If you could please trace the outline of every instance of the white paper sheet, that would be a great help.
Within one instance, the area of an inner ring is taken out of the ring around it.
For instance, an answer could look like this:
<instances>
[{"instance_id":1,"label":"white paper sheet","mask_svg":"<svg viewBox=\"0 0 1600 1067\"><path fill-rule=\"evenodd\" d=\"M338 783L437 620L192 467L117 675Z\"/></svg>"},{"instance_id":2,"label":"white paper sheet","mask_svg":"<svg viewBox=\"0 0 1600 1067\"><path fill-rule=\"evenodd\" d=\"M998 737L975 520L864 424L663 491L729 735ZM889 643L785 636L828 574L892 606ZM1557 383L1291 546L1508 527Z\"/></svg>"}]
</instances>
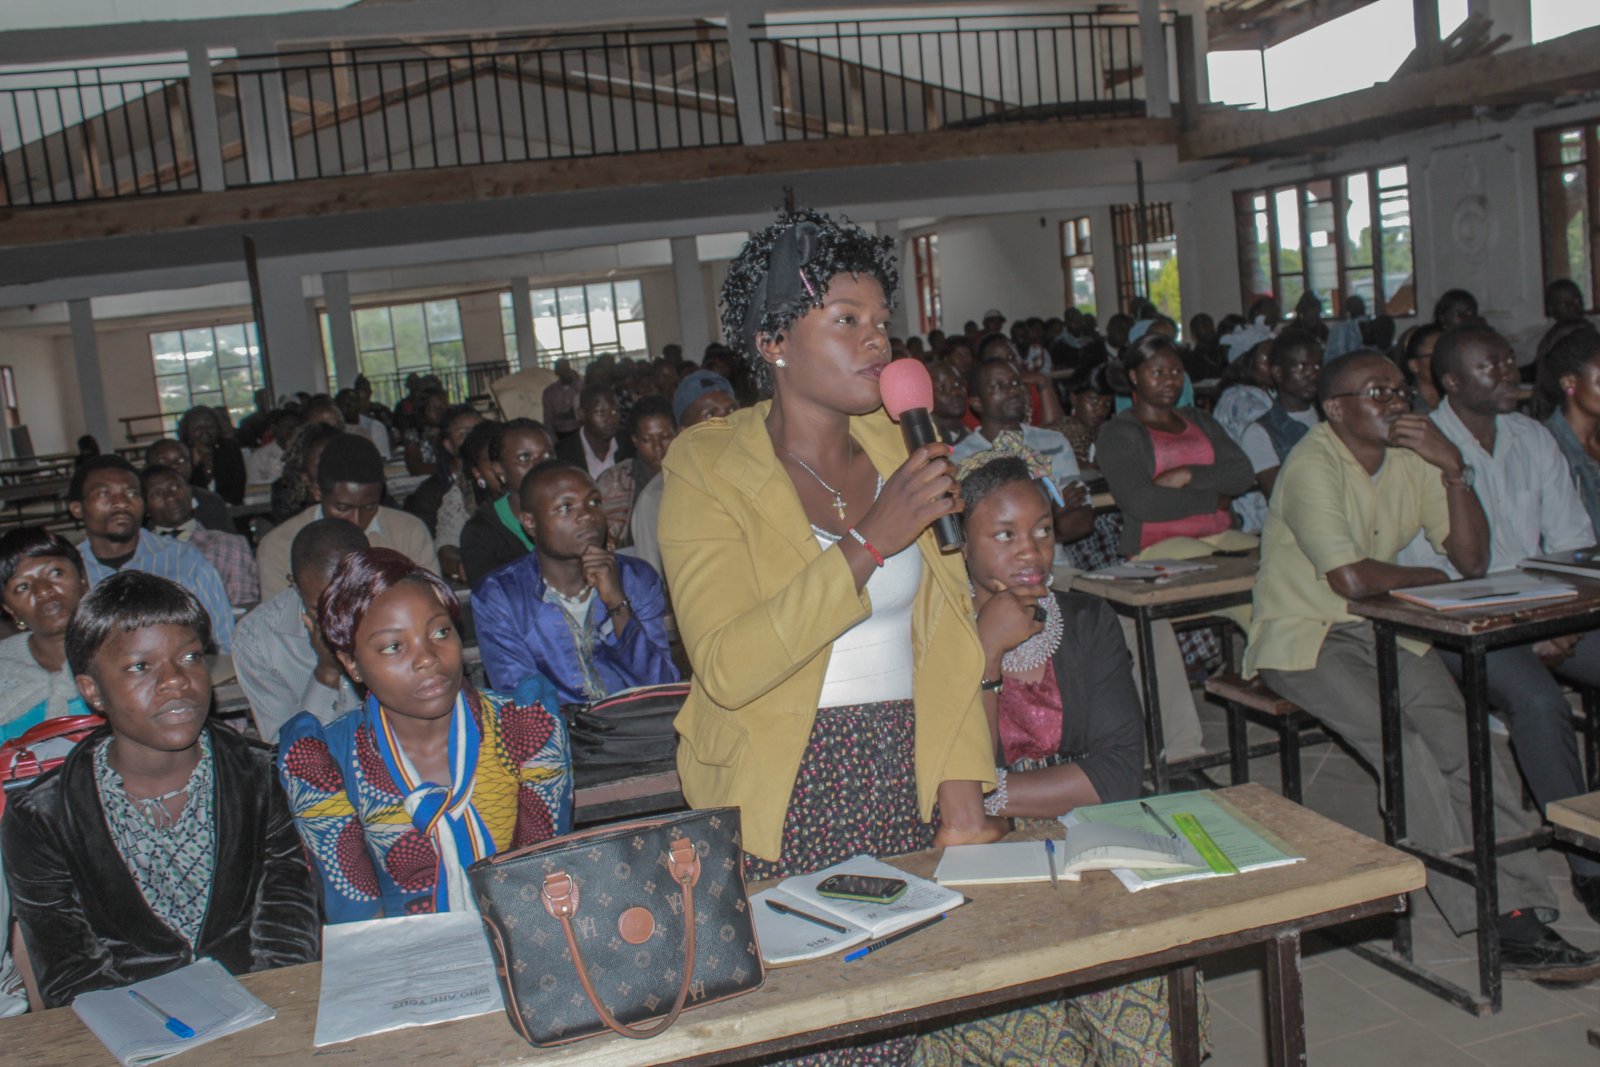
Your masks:
<instances>
[{"instance_id":1,"label":"white paper sheet","mask_svg":"<svg viewBox=\"0 0 1600 1067\"><path fill-rule=\"evenodd\" d=\"M324 926L321 990L314 1043L318 1047L408 1027L424 1026L503 1010L503 1002L495 967L478 913L472 911L402 917Z\"/></svg>"}]
</instances>

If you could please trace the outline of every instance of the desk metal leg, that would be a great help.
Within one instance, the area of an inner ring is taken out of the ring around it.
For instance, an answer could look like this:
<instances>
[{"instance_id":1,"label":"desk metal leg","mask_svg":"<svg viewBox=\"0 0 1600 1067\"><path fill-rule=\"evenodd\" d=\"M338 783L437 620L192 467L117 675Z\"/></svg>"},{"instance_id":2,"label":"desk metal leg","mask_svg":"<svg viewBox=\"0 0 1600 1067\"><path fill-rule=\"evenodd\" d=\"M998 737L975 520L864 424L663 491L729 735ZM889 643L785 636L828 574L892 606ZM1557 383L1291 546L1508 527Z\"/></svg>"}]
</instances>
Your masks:
<instances>
[{"instance_id":1,"label":"desk metal leg","mask_svg":"<svg viewBox=\"0 0 1600 1067\"><path fill-rule=\"evenodd\" d=\"M1266 991L1267 995L1268 1061L1273 1067L1304 1067L1307 1059L1303 995L1301 980L1301 944L1298 932L1289 932L1267 943Z\"/></svg>"},{"instance_id":2,"label":"desk metal leg","mask_svg":"<svg viewBox=\"0 0 1600 1067\"><path fill-rule=\"evenodd\" d=\"M1196 969L1193 962L1175 967L1168 976L1169 1026L1174 1067L1199 1067L1201 1056L1196 978Z\"/></svg>"},{"instance_id":3,"label":"desk metal leg","mask_svg":"<svg viewBox=\"0 0 1600 1067\"><path fill-rule=\"evenodd\" d=\"M1144 692L1144 706L1149 757L1157 794L1166 794L1170 789L1156 665L1153 646L1152 619L1146 610L1141 608L1135 614L1136 645L1139 657L1140 677Z\"/></svg>"},{"instance_id":4,"label":"desk metal leg","mask_svg":"<svg viewBox=\"0 0 1600 1067\"><path fill-rule=\"evenodd\" d=\"M1392 847L1407 837L1405 802L1401 715L1396 638L1394 630L1375 623L1374 632L1383 751L1383 813L1386 843ZM1397 916L1393 945L1396 954L1407 962L1413 959L1411 910L1408 908Z\"/></svg>"},{"instance_id":5,"label":"desk metal leg","mask_svg":"<svg viewBox=\"0 0 1600 1067\"><path fill-rule=\"evenodd\" d=\"M1478 928L1477 932L1480 990L1494 1012L1501 1008L1501 964L1497 919L1499 912L1492 754L1487 719L1488 715L1485 650L1475 642L1462 656L1462 691L1466 704L1466 720Z\"/></svg>"}]
</instances>

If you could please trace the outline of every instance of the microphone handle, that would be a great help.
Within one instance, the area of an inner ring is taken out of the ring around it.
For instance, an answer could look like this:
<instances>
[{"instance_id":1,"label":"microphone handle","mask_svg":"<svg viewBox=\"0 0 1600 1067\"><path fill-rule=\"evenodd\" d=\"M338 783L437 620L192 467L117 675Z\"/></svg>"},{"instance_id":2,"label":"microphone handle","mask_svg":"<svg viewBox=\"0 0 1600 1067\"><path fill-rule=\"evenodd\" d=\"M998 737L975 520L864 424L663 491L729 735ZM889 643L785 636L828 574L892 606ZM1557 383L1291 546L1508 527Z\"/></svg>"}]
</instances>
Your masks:
<instances>
[{"instance_id":1,"label":"microphone handle","mask_svg":"<svg viewBox=\"0 0 1600 1067\"><path fill-rule=\"evenodd\" d=\"M903 437L909 453L924 445L940 441L927 409L913 408L902 412L899 419ZM964 541L961 525L954 514L946 514L936 519L933 525L938 543L943 552L961 547Z\"/></svg>"}]
</instances>

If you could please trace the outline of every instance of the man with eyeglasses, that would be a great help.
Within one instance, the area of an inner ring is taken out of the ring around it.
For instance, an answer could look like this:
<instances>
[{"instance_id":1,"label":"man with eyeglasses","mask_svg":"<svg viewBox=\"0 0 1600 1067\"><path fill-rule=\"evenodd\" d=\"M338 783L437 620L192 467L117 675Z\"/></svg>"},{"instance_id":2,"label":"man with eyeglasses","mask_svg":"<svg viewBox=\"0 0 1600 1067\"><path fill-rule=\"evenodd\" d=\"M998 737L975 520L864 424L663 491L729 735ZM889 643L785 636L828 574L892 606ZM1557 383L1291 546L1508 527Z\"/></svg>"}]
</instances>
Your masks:
<instances>
[{"instance_id":1,"label":"man with eyeglasses","mask_svg":"<svg viewBox=\"0 0 1600 1067\"><path fill-rule=\"evenodd\" d=\"M1432 357L1433 371L1446 397L1429 417L1477 471L1474 490L1485 511L1491 533L1489 572L1512 570L1527 557L1587 547L1596 543L1591 521L1575 489L1568 465L1551 433L1538 422L1516 412L1520 371L1508 341L1484 323L1469 323L1451 328L1440 337ZM1487 695L1508 725L1518 764L1541 812L1549 802L1583 794L1587 789L1569 705L1556 678L1587 686L1600 685L1600 637L1573 635L1487 653ZM1568 853L1573 893L1595 921L1600 921L1600 862L1575 850ZM1420 537L1400 553L1400 563L1439 569L1457 578L1455 569ZM1460 656L1441 650L1440 656L1458 680L1462 677Z\"/></svg>"},{"instance_id":2,"label":"man with eyeglasses","mask_svg":"<svg viewBox=\"0 0 1600 1067\"><path fill-rule=\"evenodd\" d=\"M1374 767L1383 757L1374 637L1369 624L1347 613L1347 600L1448 580L1445 571L1396 563L1399 552L1421 531L1461 575L1482 576L1491 560L1489 526L1473 487L1476 473L1434 422L1409 412L1409 392L1399 368L1376 351L1361 350L1328 362L1320 376L1318 393L1327 421L1309 431L1280 468L1267 515L1244 668L1339 734ZM1409 838L1426 847L1447 853L1471 848L1470 786L1463 723L1465 704L1443 660L1427 645L1402 638L1398 658ZM1497 918L1505 975L1544 980L1585 981L1600 974L1600 954L1587 953L1560 938L1544 921L1556 915L1557 898L1536 853L1523 850L1500 859L1499 898L1510 910ZM1477 925L1475 893L1458 878L1430 875L1428 892L1456 934L1470 933ZM1516 779L1503 769L1492 781L1497 830L1502 837L1533 830L1537 821L1522 811Z\"/></svg>"}]
</instances>

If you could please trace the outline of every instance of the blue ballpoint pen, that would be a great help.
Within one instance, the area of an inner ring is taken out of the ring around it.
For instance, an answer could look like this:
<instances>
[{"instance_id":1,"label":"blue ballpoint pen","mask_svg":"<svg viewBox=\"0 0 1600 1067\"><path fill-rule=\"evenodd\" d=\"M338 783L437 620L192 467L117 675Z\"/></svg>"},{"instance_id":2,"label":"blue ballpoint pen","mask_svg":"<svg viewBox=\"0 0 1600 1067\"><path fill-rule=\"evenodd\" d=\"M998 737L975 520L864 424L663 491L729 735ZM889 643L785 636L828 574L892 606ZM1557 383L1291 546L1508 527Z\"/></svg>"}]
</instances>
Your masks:
<instances>
[{"instance_id":1,"label":"blue ballpoint pen","mask_svg":"<svg viewBox=\"0 0 1600 1067\"><path fill-rule=\"evenodd\" d=\"M158 1005L137 991L131 988L127 991L134 1000L162 1019L166 1029L179 1038L188 1039L196 1036L196 1031L181 1020L167 1012Z\"/></svg>"},{"instance_id":2,"label":"blue ballpoint pen","mask_svg":"<svg viewBox=\"0 0 1600 1067\"><path fill-rule=\"evenodd\" d=\"M1047 838L1044 843L1049 867L1051 883L1053 890L1058 890L1059 886L1058 879L1058 874L1055 855L1056 851L1053 839Z\"/></svg>"},{"instance_id":3,"label":"blue ballpoint pen","mask_svg":"<svg viewBox=\"0 0 1600 1067\"><path fill-rule=\"evenodd\" d=\"M852 962L894 942L902 939L941 921L947 916L944 912L929 919L897 932L853 951L843 957L843 962Z\"/></svg>"}]
</instances>

